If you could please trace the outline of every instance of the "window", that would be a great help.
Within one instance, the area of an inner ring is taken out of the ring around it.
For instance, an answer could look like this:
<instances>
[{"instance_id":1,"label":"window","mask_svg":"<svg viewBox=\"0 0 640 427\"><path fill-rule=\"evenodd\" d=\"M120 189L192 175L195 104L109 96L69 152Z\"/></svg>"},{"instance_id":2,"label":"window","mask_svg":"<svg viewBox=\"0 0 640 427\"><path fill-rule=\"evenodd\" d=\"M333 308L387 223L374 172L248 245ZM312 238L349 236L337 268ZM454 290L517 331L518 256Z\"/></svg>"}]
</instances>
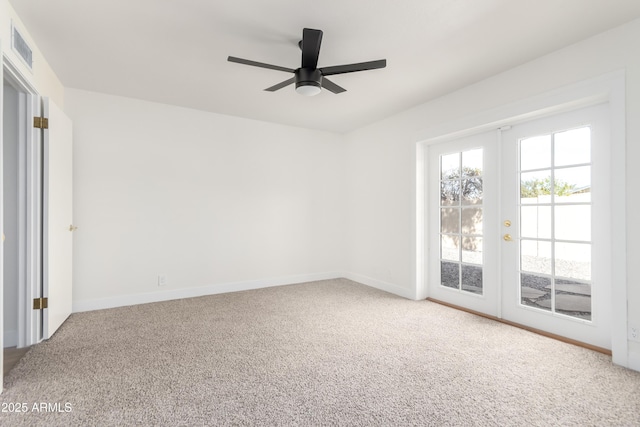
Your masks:
<instances>
[{"instance_id":1,"label":"window","mask_svg":"<svg viewBox=\"0 0 640 427\"><path fill-rule=\"evenodd\" d=\"M441 285L446 287L476 294L483 293L483 177L483 149L474 149L440 156L440 253Z\"/></svg>"},{"instance_id":2,"label":"window","mask_svg":"<svg viewBox=\"0 0 640 427\"><path fill-rule=\"evenodd\" d=\"M522 305L591 321L591 127L581 127L548 134L524 138L519 141L519 162L520 190L519 207L521 228L520 233L520 300Z\"/></svg>"}]
</instances>

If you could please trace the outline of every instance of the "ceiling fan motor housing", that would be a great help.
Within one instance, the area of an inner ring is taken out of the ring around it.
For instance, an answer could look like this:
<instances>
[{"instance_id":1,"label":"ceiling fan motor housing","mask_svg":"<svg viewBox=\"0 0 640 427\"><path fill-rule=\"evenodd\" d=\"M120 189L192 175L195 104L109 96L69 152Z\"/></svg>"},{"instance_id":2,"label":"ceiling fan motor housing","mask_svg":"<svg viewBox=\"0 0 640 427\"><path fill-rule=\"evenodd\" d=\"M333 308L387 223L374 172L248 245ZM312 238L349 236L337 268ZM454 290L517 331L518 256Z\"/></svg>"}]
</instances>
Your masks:
<instances>
[{"instance_id":1,"label":"ceiling fan motor housing","mask_svg":"<svg viewBox=\"0 0 640 427\"><path fill-rule=\"evenodd\" d=\"M295 80L296 88L303 86L314 86L320 88L322 83L322 72L318 69L300 68L295 71Z\"/></svg>"}]
</instances>

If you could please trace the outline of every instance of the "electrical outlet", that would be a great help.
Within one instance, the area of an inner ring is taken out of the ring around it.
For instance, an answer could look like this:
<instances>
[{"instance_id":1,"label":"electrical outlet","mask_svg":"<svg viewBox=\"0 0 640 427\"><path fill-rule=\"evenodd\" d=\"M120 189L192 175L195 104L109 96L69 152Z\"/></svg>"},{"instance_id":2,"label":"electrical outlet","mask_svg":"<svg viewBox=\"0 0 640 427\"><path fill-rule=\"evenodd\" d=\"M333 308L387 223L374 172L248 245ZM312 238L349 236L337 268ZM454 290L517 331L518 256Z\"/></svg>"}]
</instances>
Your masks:
<instances>
[{"instance_id":1,"label":"electrical outlet","mask_svg":"<svg viewBox=\"0 0 640 427\"><path fill-rule=\"evenodd\" d=\"M168 281L167 276L165 275L159 275L158 278L158 286L166 286Z\"/></svg>"},{"instance_id":2,"label":"electrical outlet","mask_svg":"<svg viewBox=\"0 0 640 427\"><path fill-rule=\"evenodd\" d=\"M628 337L629 340L640 342L640 328L636 326L629 326Z\"/></svg>"}]
</instances>

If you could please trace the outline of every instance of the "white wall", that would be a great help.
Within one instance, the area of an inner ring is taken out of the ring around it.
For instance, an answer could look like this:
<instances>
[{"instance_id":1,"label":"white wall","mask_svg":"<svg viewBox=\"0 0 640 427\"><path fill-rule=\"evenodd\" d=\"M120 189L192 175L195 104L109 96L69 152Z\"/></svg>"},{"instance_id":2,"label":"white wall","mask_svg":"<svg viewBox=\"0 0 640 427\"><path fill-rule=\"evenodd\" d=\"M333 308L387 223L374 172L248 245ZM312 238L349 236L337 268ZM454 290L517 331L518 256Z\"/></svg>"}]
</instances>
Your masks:
<instances>
[{"instance_id":1,"label":"white wall","mask_svg":"<svg viewBox=\"0 0 640 427\"><path fill-rule=\"evenodd\" d=\"M66 93L66 112L74 122L74 222L79 228L74 235L74 310L81 310L287 283L331 276L343 270L344 190L343 144L340 137L334 134L289 127L131 99L69 89ZM166 274L169 282L165 287L158 287L158 277Z\"/></svg>"},{"instance_id":2,"label":"white wall","mask_svg":"<svg viewBox=\"0 0 640 427\"><path fill-rule=\"evenodd\" d=\"M626 70L627 204L627 287L629 303L629 324L640 325L640 311L632 307L640 307L640 271L634 267L640 257L640 246L634 244L640 237L640 225L633 214L640 206L636 190L640 184L640 175L634 172L640 159L640 90L640 56L637 49L640 38L640 20L581 42L461 90L346 135L347 147L348 217L347 224L347 269L366 283L389 289L399 289L399 294L415 296L416 284L415 246L416 242L416 143L435 129L446 128L449 123L464 122L519 101L540 95L548 91L618 70ZM629 342L629 353L635 364L640 361L640 343Z\"/></svg>"},{"instance_id":3,"label":"white wall","mask_svg":"<svg viewBox=\"0 0 640 427\"><path fill-rule=\"evenodd\" d=\"M12 347L17 345L18 330L18 205L18 92L10 85L3 83L3 113L2 132L3 144L2 149L3 165L3 218L4 224L3 231L6 237L3 254L3 279L4 283L3 300L3 347Z\"/></svg>"}]
</instances>

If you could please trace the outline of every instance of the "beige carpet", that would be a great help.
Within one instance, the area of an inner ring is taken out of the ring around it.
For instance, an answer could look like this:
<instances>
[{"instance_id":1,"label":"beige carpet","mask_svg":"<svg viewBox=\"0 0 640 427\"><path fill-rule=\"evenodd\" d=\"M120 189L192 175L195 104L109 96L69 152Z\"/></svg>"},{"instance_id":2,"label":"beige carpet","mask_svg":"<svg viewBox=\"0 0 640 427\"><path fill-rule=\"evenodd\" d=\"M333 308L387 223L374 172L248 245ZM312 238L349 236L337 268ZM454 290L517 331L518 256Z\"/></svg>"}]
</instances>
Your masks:
<instances>
[{"instance_id":1,"label":"beige carpet","mask_svg":"<svg viewBox=\"0 0 640 427\"><path fill-rule=\"evenodd\" d=\"M640 425L640 373L613 366L609 357L432 303L410 301L346 280L334 280L76 314L71 317L51 340L33 347L5 379L5 391L0 399L4 403L27 403L28 413L0 413L0 424L13 426L162 425L170 426L223 425L431 425L542 425ZM33 411L33 404L50 403L46 412Z\"/></svg>"}]
</instances>

